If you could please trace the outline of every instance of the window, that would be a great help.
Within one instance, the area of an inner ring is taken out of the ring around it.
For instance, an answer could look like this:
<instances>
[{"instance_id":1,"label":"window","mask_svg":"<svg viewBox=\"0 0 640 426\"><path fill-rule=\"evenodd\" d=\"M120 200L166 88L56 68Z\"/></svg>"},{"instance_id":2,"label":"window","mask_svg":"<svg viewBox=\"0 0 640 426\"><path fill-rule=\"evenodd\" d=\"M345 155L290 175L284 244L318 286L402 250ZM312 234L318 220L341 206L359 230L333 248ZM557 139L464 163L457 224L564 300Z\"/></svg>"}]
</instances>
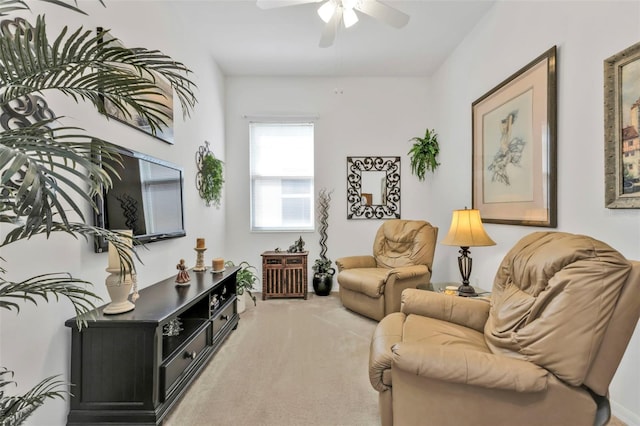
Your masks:
<instances>
[{"instance_id":1,"label":"window","mask_svg":"<svg viewBox=\"0 0 640 426\"><path fill-rule=\"evenodd\" d=\"M314 123L264 123L252 122L250 126L251 231L312 231L314 227L314 160L313 156L314 144Z\"/></svg>"}]
</instances>

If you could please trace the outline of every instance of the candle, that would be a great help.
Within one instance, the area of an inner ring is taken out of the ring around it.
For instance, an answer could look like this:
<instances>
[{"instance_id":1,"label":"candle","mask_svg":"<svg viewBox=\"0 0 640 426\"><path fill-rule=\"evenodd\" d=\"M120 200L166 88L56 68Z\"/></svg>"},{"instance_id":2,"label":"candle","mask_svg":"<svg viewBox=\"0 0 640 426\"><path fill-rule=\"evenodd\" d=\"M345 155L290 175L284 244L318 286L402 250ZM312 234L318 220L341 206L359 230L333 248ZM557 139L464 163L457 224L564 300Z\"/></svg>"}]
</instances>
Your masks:
<instances>
[{"instance_id":1,"label":"candle","mask_svg":"<svg viewBox=\"0 0 640 426\"><path fill-rule=\"evenodd\" d=\"M224 259L220 258L214 258L212 261L212 266L214 271L220 271L224 269Z\"/></svg>"},{"instance_id":2,"label":"candle","mask_svg":"<svg viewBox=\"0 0 640 426\"><path fill-rule=\"evenodd\" d=\"M196 248L200 249L205 248L205 239L203 238L197 238L197 243Z\"/></svg>"},{"instance_id":3,"label":"candle","mask_svg":"<svg viewBox=\"0 0 640 426\"><path fill-rule=\"evenodd\" d=\"M108 269L120 269L121 264L117 249L115 247L112 242L109 242L108 247ZM119 230L117 231L113 231L131 237L133 236L132 230ZM132 240L128 238L124 241L128 248L129 247L128 251L131 255L131 251L130 249L132 245Z\"/></svg>"}]
</instances>

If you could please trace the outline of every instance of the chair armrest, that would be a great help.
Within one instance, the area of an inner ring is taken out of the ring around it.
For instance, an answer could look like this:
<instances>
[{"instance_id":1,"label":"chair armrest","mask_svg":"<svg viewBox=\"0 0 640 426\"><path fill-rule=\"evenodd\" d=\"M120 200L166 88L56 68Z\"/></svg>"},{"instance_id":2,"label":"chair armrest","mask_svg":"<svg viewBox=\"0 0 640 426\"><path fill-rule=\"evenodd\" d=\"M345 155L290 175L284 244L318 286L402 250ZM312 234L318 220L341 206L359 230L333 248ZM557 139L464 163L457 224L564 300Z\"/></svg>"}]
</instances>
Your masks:
<instances>
[{"instance_id":1,"label":"chair armrest","mask_svg":"<svg viewBox=\"0 0 640 426\"><path fill-rule=\"evenodd\" d=\"M369 255L364 255L360 256L351 256L339 258L335 260L335 262L338 268L338 272L344 269L363 268L373 268L377 267L377 265L374 257Z\"/></svg>"},{"instance_id":2,"label":"chair armrest","mask_svg":"<svg viewBox=\"0 0 640 426\"><path fill-rule=\"evenodd\" d=\"M406 316L399 312L395 312L384 317L376 327L370 345L369 368L369 375L371 384L377 391L382 392L389 389L391 384L390 379L390 370L392 362L392 355L391 348L394 344L402 341L403 326Z\"/></svg>"},{"instance_id":3,"label":"chair armrest","mask_svg":"<svg viewBox=\"0 0 640 426\"><path fill-rule=\"evenodd\" d=\"M425 344L420 342L404 343L400 342L394 345L392 349L393 355L393 368L397 368L422 377L440 380L447 382L471 385L495 389L501 389L519 392L538 392L547 389L548 371L531 362L499 355L477 351L459 349L443 346Z\"/></svg>"},{"instance_id":4,"label":"chair armrest","mask_svg":"<svg viewBox=\"0 0 640 426\"><path fill-rule=\"evenodd\" d=\"M392 275L396 275L396 280L403 280L416 277L422 276L430 273L429 268L425 265L411 265L390 269L387 275L387 279Z\"/></svg>"},{"instance_id":5,"label":"chair armrest","mask_svg":"<svg viewBox=\"0 0 640 426\"><path fill-rule=\"evenodd\" d=\"M385 279L383 291L384 293L385 313L396 312L400 312L401 306L402 292L406 289L414 289L421 284L428 283L431 277L431 273L428 267L424 265L412 265L402 267L394 268L388 271Z\"/></svg>"},{"instance_id":6,"label":"chair armrest","mask_svg":"<svg viewBox=\"0 0 640 426\"><path fill-rule=\"evenodd\" d=\"M454 323L460 325L482 332L484 331L484 326L488 318L489 313L490 303L486 300L447 295L429 291L414 289L407 289L402 292L401 311L407 315L411 314L415 314Z\"/></svg>"}]
</instances>

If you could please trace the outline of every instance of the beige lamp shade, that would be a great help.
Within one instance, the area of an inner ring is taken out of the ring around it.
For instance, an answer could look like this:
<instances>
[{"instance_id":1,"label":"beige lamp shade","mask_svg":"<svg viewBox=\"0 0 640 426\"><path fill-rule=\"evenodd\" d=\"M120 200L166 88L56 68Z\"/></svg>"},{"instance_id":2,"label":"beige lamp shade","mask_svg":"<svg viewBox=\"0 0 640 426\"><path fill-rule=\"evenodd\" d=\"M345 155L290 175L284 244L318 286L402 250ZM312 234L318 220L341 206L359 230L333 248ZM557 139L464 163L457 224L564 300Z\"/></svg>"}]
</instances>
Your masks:
<instances>
[{"instance_id":1,"label":"beige lamp shade","mask_svg":"<svg viewBox=\"0 0 640 426\"><path fill-rule=\"evenodd\" d=\"M487 234L483 227L480 215L479 210L475 209L466 209L462 210L454 210L450 228L448 233L441 243L447 245L463 247L490 246L496 244Z\"/></svg>"}]
</instances>

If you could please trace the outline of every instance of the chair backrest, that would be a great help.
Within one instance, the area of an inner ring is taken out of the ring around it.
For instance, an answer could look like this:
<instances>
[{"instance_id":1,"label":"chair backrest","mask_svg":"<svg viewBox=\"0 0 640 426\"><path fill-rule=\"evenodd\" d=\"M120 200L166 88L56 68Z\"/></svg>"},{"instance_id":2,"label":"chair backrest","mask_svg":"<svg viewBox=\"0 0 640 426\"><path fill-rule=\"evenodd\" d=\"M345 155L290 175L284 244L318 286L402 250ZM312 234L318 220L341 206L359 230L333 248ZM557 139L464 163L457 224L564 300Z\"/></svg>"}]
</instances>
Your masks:
<instances>
[{"instance_id":1,"label":"chair backrest","mask_svg":"<svg viewBox=\"0 0 640 426\"><path fill-rule=\"evenodd\" d=\"M411 265L426 265L431 272L435 250L438 228L425 221L417 220L410 220L392 219L383 223L378 230L373 245L373 255L376 260L377 266L381 268L393 268Z\"/></svg>"},{"instance_id":2,"label":"chair backrest","mask_svg":"<svg viewBox=\"0 0 640 426\"><path fill-rule=\"evenodd\" d=\"M535 232L521 239L505 256L496 275L492 292L490 314L484 329L486 342L493 351L533 362L545 368L567 383L576 386L585 384L597 393L605 394L637 321L640 304L619 300L638 286L638 273L622 255L605 243L586 236L559 232ZM623 327L629 327L625 337L619 338L611 327ZM629 299L638 299L637 293ZM612 347L603 348L605 343ZM636 313L625 313L630 310Z\"/></svg>"},{"instance_id":3,"label":"chair backrest","mask_svg":"<svg viewBox=\"0 0 640 426\"><path fill-rule=\"evenodd\" d=\"M616 306L597 354L586 378L584 384L598 394L606 396L609 385L619 365L640 317L640 262L631 260L632 269L619 297Z\"/></svg>"}]
</instances>

